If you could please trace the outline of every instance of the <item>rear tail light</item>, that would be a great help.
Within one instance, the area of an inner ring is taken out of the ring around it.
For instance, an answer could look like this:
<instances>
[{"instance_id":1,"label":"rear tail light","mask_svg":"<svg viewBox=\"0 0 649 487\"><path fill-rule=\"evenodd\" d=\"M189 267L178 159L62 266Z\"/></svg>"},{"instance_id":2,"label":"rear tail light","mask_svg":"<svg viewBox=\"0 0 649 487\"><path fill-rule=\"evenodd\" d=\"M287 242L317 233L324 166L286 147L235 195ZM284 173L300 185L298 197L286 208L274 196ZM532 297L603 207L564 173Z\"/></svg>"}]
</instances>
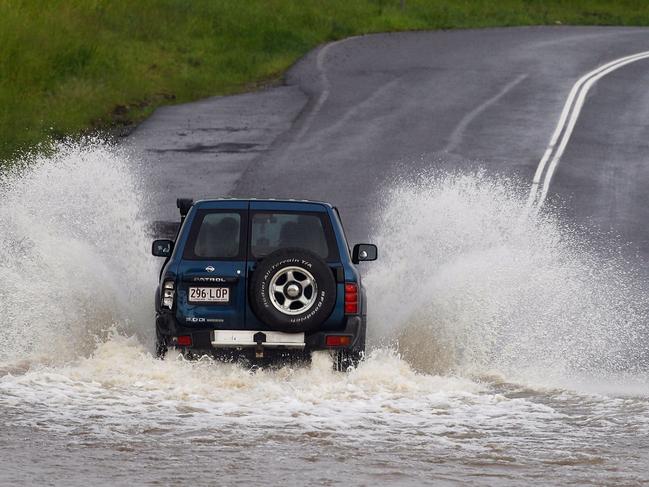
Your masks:
<instances>
[{"instance_id":1,"label":"rear tail light","mask_svg":"<svg viewBox=\"0 0 649 487\"><path fill-rule=\"evenodd\" d=\"M358 288L357 284L353 283L345 283L345 293L344 306L345 314L358 314L359 309L358 304L359 303L358 296Z\"/></svg>"},{"instance_id":2,"label":"rear tail light","mask_svg":"<svg viewBox=\"0 0 649 487\"><path fill-rule=\"evenodd\" d=\"M168 309L172 309L175 294L174 281L165 281L163 285L162 296L162 307Z\"/></svg>"},{"instance_id":3,"label":"rear tail light","mask_svg":"<svg viewBox=\"0 0 649 487\"><path fill-rule=\"evenodd\" d=\"M346 336L330 335L326 337L326 346L349 346L351 343L351 336Z\"/></svg>"},{"instance_id":4,"label":"rear tail light","mask_svg":"<svg viewBox=\"0 0 649 487\"><path fill-rule=\"evenodd\" d=\"M191 346L192 344L192 340L191 335L180 335L182 336L178 336L176 342L178 346Z\"/></svg>"}]
</instances>

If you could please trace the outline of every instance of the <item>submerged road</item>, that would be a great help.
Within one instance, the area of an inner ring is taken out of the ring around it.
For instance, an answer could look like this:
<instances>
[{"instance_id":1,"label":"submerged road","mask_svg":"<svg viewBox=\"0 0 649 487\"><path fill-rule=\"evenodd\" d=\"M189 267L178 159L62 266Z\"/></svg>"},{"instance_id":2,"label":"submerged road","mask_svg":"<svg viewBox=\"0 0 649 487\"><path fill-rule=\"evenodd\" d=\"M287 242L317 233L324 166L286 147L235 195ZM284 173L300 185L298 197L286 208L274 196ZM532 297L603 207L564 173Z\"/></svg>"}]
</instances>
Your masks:
<instances>
[{"instance_id":1,"label":"submerged road","mask_svg":"<svg viewBox=\"0 0 649 487\"><path fill-rule=\"evenodd\" d=\"M214 98L193 104L162 108L137 130L131 141L146 153L148 177L159 197L153 219L175 219L174 199L177 195L310 198L331 201L339 206L353 240L365 239L371 231L369 223L384 190L396 177L431 170L451 171L482 168L490 173L518 178L530 187L574 84L586 74L614 60L649 50L649 30L638 28L536 27L480 30L386 34L357 37L322 46L309 54L288 72L284 85L253 94ZM559 204L571 221L620 236L643 263L649 261L649 208L645 196L649 187L649 59L642 58L600 77L585 94L582 108L549 185L545 203Z\"/></svg>"}]
</instances>

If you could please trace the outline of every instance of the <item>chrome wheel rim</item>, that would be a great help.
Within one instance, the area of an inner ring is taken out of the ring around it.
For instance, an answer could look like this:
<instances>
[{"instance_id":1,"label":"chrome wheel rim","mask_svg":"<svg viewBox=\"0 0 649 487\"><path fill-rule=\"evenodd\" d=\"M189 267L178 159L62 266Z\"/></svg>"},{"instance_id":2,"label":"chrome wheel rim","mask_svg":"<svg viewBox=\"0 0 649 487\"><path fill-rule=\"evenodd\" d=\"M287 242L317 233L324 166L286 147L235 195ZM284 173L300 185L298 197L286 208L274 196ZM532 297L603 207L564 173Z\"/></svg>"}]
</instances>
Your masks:
<instances>
[{"instance_id":1,"label":"chrome wheel rim","mask_svg":"<svg viewBox=\"0 0 649 487\"><path fill-rule=\"evenodd\" d=\"M275 308L282 313L288 315L296 315L301 314L307 311L312 307L316 300L317 294L317 286L313 275L302 267L290 266L280 270L270 279L270 301Z\"/></svg>"}]
</instances>

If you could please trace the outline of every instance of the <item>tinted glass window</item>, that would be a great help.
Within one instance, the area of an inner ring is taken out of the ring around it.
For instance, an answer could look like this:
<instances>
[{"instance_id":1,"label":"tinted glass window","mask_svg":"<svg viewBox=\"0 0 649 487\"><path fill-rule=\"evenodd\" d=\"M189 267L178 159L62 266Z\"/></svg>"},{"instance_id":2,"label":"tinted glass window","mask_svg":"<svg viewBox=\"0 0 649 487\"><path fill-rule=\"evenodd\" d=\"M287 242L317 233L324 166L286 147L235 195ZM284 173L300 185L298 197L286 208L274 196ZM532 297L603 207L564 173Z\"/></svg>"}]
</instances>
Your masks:
<instances>
[{"instance_id":1,"label":"tinted glass window","mask_svg":"<svg viewBox=\"0 0 649 487\"><path fill-rule=\"evenodd\" d=\"M198 218L194 225L200 225L193 244L193 254L198 258L216 259L223 258L233 258L240 254L241 216L237 213L229 213L219 212L205 214L202 219Z\"/></svg>"},{"instance_id":2,"label":"tinted glass window","mask_svg":"<svg viewBox=\"0 0 649 487\"><path fill-rule=\"evenodd\" d=\"M323 218L318 214L296 213L257 213L252 216L251 252L254 257L261 258L278 249L290 247L306 249L313 252L322 258L327 259L331 257L330 246Z\"/></svg>"}]
</instances>

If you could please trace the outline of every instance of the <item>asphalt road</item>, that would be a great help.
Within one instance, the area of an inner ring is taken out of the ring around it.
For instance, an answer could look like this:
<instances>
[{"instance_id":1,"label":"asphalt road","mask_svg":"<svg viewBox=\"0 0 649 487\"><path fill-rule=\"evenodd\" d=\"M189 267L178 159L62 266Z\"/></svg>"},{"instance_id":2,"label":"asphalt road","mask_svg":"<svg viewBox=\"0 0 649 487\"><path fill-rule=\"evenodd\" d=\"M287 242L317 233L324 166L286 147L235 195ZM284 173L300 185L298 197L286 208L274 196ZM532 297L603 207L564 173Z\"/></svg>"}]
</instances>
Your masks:
<instances>
[{"instance_id":1,"label":"asphalt road","mask_svg":"<svg viewBox=\"0 0 649 487\"><path fill-rule=\"evenodd\" d=\"M328 200L339 206L352 240L364 240L371 234L370 221L384 189L405 172L414 175L425 169L460 170L477 167L530 182L551 137L571 87L582 75L612 60L649 49L649 29L638 28L544 27L386 34L352 38L320 47L298 62L287 74L284 85L253 94L214 98L197 103L160 109L131 136L131 142L145 154L145 172L155 195L151 219L175 219L175 196L289 197ZM645 265L649 260L649 206L645 197L649 184L649 60L640 60L604 76L590 91L550 187L547 202L560 202L566 217L578 223L618 234Z\"/></svg>"}]
</instances>

